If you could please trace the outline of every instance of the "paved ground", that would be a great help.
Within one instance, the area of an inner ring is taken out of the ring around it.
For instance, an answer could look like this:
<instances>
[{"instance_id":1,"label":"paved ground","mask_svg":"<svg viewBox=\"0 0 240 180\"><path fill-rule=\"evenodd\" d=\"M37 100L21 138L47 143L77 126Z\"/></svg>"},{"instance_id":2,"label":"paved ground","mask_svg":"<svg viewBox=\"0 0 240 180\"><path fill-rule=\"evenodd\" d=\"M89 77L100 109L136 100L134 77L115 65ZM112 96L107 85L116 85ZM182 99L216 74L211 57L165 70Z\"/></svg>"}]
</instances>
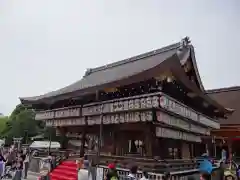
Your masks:
<instances>
[{"instance_id":1,"label":"paved ground","mask_svg":"<svg viewBox=\"0 0 240 180\"><path fill-rule=\"evenodd\" d=\"M29 174L27 180L37 180L38 176L30 175Z\"/></svg>"},{"instance_id":2,"label":"paved ground","mask_svg":"<svg viewBox=\"0 0 240 180\"><path fill-rule=\"evenodd\" d=\"M28 177L27 180L38 180L36 179L40 176L38 174L32 173L28 173Z\"/></svg>"},{"instance_id":3,"label":"paved ground","mask_svg":"<svg viewBox=\"0 0 240 180\"><path fill-rule=\"evenodd\" d=\"M28 176L27 180L37 180L38 176L39 175L33 174L28 174ZM5 179L8 180L13 180L11 179ZM23 178L22 180L24 180Z\"/></svg>"},{"instance_id":4,"label":"paved ground","mask_svg":"<svg viewBox=\"0 0 240 180\"><path fill-rule=\"evenodd\" d=\"M37 180L38 177L37 176L29 175L27 179L28 180ZM13 180L11 179L5 179L8 180ZM22 180L24 180L23 178Z\"/></svg>"}]
</instances>

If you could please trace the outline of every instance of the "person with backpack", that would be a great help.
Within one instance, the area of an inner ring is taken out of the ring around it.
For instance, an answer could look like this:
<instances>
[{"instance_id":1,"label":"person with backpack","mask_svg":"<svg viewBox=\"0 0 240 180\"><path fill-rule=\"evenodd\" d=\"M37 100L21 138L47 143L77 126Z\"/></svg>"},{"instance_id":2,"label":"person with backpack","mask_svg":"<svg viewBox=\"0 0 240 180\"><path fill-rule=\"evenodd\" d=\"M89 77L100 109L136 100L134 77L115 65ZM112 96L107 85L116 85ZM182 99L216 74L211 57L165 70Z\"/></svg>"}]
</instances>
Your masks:
<instances>
[{"instance_id":1,"label":"person with backpack","mask_svg":"<svg viewBox=\"0 0 240 180\"><path fill-rule=\"evenodd\" d=\"M206 154L204 154L202 155L203 159L200 163L199 169L201 174L200 179L203 180L211 180L211 175L213 170L213 166L208 157Z\"/></svg>"},{"instance_id":2,"label":"person with backpack","mask_svg":"<svg viewBox=\"0 0 240 180\"><path fill-rule=\"evenodd\" d=\"M112 163L108 165L108 172L106 176L105 180L119 180L119 177L116 169L116 165L113 163Z\"/></svg>"}]
</instances>

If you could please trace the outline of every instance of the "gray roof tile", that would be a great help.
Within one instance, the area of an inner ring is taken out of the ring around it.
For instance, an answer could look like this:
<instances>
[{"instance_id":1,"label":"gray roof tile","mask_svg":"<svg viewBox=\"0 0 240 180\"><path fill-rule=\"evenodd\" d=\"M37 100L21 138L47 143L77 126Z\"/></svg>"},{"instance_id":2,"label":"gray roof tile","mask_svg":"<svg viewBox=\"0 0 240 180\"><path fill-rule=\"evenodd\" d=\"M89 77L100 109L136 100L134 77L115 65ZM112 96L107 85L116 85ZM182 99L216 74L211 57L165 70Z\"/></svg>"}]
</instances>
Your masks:
<instances>
[{"instance_id":1,"label":"gray roof tile","mask_svg":"<svg viewBox=\"0 0 240 180\"><path fill-rule=\"evenodd\" d=\"M140 73L144 71L152 68L158 65L162 62L176 53L180 46L180 42L172 45L156 50L136 56L120 61L103 66L96 68L92 69L88 69L86 75L80 80L70 85L55 91L50 92L43 95L33 97L19 98L23 101L36 101L49 98L54 97L73 92L100 85L105 84L123 79L134 75Z\"/></svg>"}]
</instances>

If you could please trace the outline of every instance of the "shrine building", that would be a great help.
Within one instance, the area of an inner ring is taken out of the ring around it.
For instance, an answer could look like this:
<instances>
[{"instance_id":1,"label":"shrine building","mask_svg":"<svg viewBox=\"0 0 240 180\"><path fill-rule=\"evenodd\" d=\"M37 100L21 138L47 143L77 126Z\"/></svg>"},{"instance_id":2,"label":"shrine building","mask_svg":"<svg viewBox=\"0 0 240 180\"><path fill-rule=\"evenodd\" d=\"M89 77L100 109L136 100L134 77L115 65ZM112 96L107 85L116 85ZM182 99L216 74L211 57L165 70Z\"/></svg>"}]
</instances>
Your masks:
<instances>
[{"instance_id":1,"label":"shrine building","mask_svg":"<svg viewBox=\"0 0 240 180\"><path fill-rule=\"evenodd\" d=\"M71 148L77 152L81 152L81 156L89 150L95 150L104 155L123 157L128 156L167 159L190 159L188 158L199 156L206 151L206 143L204 143L204 139L211 136L211 130L219 130L220 126L219 122L228 122L227 117L234 111L227 108L229 104L223 104L218 103L218 99L212 98L212 93L206 94L199 75L193 46L188 38L184 38L182 41L171 45L96 68L88 69L82 79L64 88L41 95L33 97L24 97L20 98L22 104L31 105L36 111L36 115L35 119L38 121L45 121L47 126L55 127L59 135L68 137L68 143L64 144L64 148Z\"/></svg>"}]
</instances>

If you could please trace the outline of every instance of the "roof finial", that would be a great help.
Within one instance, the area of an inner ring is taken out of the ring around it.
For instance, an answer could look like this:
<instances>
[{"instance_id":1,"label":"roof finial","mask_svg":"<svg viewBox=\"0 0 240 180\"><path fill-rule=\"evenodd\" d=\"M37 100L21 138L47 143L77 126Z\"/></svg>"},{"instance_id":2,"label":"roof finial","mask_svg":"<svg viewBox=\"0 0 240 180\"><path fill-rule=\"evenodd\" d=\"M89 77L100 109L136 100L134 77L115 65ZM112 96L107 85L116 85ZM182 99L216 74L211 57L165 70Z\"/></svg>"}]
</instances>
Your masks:
<instances>
[{"instance_id":1,"label":"roof finial","mask_svg":"<svg viewBox=\"0 0 240 180\"><path fill-rule=\"evenodd\" d=\"M191 43L190 38L187 36L181 40L181 46L184 47L185 47Z\"/></svg>"}]
</instances>

